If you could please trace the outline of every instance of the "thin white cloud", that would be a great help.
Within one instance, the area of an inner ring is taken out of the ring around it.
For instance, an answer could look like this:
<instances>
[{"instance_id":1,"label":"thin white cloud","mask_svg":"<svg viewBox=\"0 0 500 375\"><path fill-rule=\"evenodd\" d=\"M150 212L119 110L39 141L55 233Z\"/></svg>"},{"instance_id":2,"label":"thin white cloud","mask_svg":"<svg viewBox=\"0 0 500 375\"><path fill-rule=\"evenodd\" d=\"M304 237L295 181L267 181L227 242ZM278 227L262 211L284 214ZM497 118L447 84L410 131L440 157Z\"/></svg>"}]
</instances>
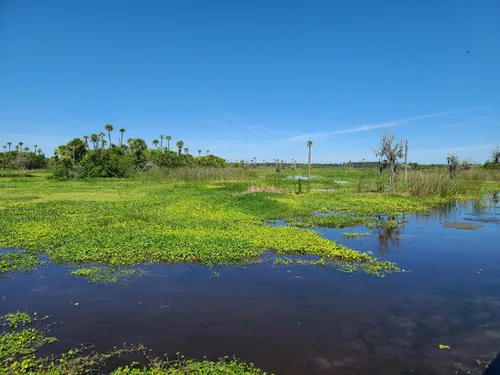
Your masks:
<instances>
[{"instance_id":1,"label":"thin white cloud","mask_svg":"<svg viewBox=\"0 0 500 375\"><path fill-rule=\"evenodd\" d=\"M492 149L496 146L495 145L490 143L488 144L481 144L466 146L458 146L441 148L433 149L419 149L414 151L414 153L456 153L470 151L475 150L488 149Z\"/></svg>"},{"instance_id":2,"label":"thin white cloud","mask_svg":"<svg viewBox=\"0 0 500 375\"><path fill-rule=\"evenodd\" d=\"M352 128L342 129L330 132L323 132L304 134L299 135L291 137L285 139L285 141L302 141L323 138L334 135L344 134L351 133L360 132L383 128L402 125L407 124L411 122L423 119L443 116L453 114L466 112L479 110L483 108L471 108L473 109L468 109L436 113L429 114L411 117L397 120L389 121L385 123L371 124L366 124L357 126Z\"/></svg>"},{"instance_id":3,"label":"thin white cloud","mask_svg":"<svg viewBox=\"0 0 500 375\"><path fill-rule=\"evenodd\" d=\"M262 136L263 134L258 132L251 127L249 126L245 127L253 134L258 136Z\"/></svg>"}]
</instances>

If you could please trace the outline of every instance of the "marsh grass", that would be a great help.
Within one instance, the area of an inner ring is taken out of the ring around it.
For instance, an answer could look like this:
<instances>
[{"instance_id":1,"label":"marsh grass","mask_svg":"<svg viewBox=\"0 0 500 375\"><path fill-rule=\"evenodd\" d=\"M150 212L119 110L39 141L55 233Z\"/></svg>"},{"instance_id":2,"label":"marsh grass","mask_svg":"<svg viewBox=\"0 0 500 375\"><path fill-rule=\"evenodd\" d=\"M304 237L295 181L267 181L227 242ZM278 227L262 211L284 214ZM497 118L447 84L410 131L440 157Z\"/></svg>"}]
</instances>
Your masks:
<instances>
[{"instance_id":1,"label":"marsh grass","mask_svg":"<svg viewBox=\"0 0 500 375\"><path fill-rule=\"evenodd\" d=\"M154 167L150 169L142 172L138 175L145 179L156 182L170 181L175 182L211 181L232 181L245 180L256 177L256 173L252 170L241 168L223 167L225 168L203 167L168 168Z\"/></svg>"}]
</instances>

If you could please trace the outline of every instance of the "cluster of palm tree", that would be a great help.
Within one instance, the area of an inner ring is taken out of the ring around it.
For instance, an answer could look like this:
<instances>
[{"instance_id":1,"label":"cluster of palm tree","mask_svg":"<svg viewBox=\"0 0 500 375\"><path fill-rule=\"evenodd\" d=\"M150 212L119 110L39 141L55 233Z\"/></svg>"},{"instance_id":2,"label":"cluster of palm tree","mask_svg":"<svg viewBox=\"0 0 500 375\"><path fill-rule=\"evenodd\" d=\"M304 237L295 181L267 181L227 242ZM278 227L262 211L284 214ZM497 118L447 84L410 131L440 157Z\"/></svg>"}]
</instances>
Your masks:
<instances>
[{"instance_id":1,"label":"cluster of palm tree","mask_svg":"<svg viewBox=\"0 0 500 375\"><path fill-rule=\"evenodd\" d=\"M27 153L31 151L31 150L28 146L23 147L25 143L21 142L20 141L17 145L13 145L13 143L9 141L4 145L2 146L4 151L4 153L10 152L21 153ZM35 154L42 155L43 153L42 149L38 149L38 145L35 144L33 153Z\"/></svg>"},{"instance_id":2,"label":"cluster of palm tree","mask_svg":"<svg viewBox=\"0 0 500 375\"><path fill-rule=\"evenodd\" d=\"M107 133L108 140L106 140L106 133L102 132L98 134L94 133L89 136L87 134L82 138L84 139L88 149L90 149L89 141L91 142L94 150L100 149L103 150L105 149L106 145L113 145L111 134L114 130L114 126L110 124L106 124L104 128ZM156 139L152 140L153 147L162 151L163 152L167 151L171 151L170 141L172 141L172 137L168 135L160 134L160 140ZM184 150L184 154L189 154L189 148L184 148L184 143L181 139L175 143L178 149L178 153L180 156ZM127 131L123 128L119 128L120 136L118 140L118 146L125 146L124 141L123 143L124 133ZM163 147L163 141L166 140L167 144L166 148ZM198 156L201 156L203 150L198 150ZM207 157L211 152L207 148L206 153Z\"/></svg>"}]
</instances>

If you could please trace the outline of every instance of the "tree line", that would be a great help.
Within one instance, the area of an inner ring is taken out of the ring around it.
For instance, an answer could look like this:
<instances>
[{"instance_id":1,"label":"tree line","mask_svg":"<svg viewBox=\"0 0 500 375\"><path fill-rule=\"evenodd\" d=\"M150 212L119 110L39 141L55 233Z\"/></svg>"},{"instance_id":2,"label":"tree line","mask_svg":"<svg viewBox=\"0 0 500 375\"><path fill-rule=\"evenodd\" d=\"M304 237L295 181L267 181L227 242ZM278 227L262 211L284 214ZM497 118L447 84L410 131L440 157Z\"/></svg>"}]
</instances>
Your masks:
<instances>
[{"instance_id":1,"label":"tree line","mask_svg":"<svg viewBox=\"0 0 500 375\"><path fill-rule=\"evenodd\" d=\"M59 179L79 178L128 177L132 176L135 172L153 167L175 168L180 167L226 167L226 162L223 158L210 154L210 150L205 150L204 155L202 150L198 150L198 155L194 157L181 139L175 143L176 151L171 149L172 137L161 134L159 138L152 141L152 148L148 147L147 142L140 138L130 138L124 143L125 128L118 129L120 134L116 145L113 141L114 126L108 123L104 128L107 134L103 132L86 135L81 138L74 138L66 144L58 146L51 160L53 176Z\"/></svg>"},{"instance_id":2,"label":"tree line","mask_svg":"<svg viewBox=\"0 0 500 375\"><path fill-rule=\"evenodd\" d=\"M47 160L42 150L38 148L38 145L34 145L32 150L22 142L15 145L10 141L1 147L3 147L3 152L0 152L0 169L23 169L27 170L38 169L43 169L47 167Z\"/></svg>"}]
</instances>

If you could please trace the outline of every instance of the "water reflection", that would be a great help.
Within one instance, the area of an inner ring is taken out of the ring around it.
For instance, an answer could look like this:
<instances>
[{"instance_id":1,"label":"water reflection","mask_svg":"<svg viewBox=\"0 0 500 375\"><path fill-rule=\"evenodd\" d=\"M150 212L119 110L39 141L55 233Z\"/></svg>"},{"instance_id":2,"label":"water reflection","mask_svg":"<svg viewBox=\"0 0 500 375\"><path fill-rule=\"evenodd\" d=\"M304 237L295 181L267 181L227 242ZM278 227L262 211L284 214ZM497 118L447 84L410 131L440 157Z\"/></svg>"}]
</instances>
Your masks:
<instances>
[{"instance_id":1,"label":"water reflection","mask_svg":"<svg viewBox=\"0 0 500 375\"><path fill-rule=\"evenodd\" d=\"M400 227L392 227L388 226L390 227L376 228L376 232L378 236L379 242L379 254L383 255L390 251L391 247L399 247L401 239L403 229Z\"/></svg>"}]
</instances>

